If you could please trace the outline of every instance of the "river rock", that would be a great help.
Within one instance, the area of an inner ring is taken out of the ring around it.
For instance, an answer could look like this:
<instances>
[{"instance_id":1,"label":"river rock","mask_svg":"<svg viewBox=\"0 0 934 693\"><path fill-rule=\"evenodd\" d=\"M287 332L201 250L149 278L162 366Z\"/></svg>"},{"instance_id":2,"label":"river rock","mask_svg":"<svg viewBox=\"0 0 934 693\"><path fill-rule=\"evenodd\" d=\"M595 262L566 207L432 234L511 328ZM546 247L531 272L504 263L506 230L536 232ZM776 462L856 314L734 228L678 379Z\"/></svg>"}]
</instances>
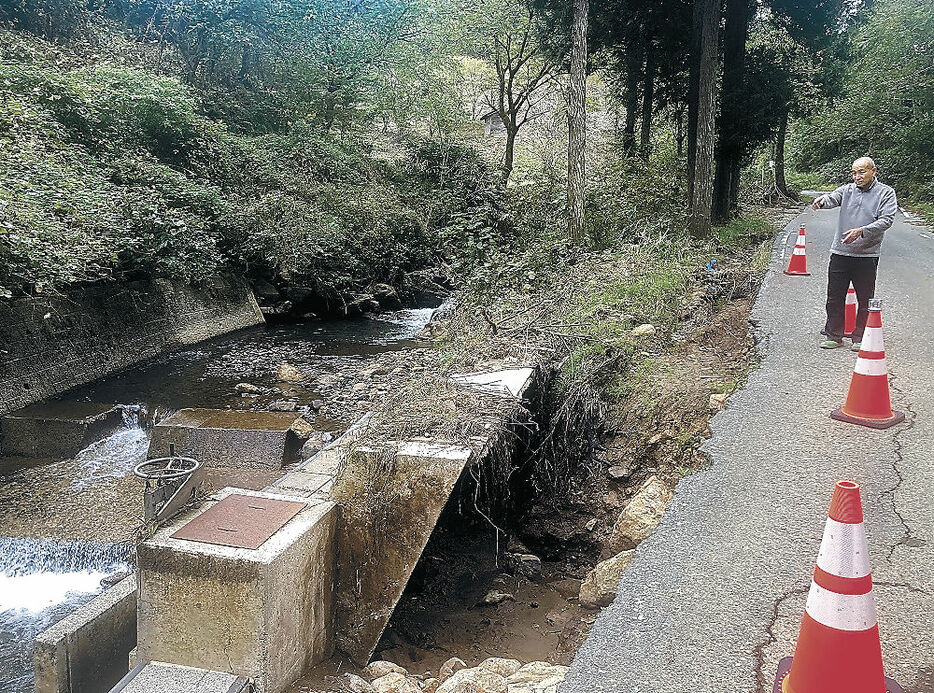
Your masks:
<instances>
[{"instance_id":1,"label":"river rock","mask_svg":"<svg viewBox=\"0 0 934 693\"><path fill-rule=\"evenodd\" d=\"M299 382L305 379L305 375L299 370L287 363L284 363L279 366L277 375L279 380L283 382Z\"/></svg>"},{"instance_id":2,"label":"river rock","mask_svg":"<svg viewBox=\"0 0 934 693\"><path fill-rule=\"evenodd\" d=\"M579 599L581 605L590 608L596 608L608 606L616 596L618 583L625 569L630 562L634 553L634 549L622 552L611 558L598 564L594 569L590 571L581 585Z\"/></svg>"},{"instance_id":3,"label":"river rock","mask_svg":"<svg viewBox=\"0 0 934 693\"><path fill-rule=\"evenodd\" d=\"M550 664L542 661L528 663L506 679L508 693L556 693L568 670L568 667Z\"/></svg>"},{"instance_id":4,"label":"river rock","mask_svg":"<svg viewBox=\"0 0 934 693\"><path fill-rule=\"evenodd\" d=\"M725 393L716 393L709 396L709 409L712 411L719 411L725 408L729 394Z\"/></svg>"},{"instance_id":5,"label":"river rock","mask_svg":"<svg viewBox=\"0 0 934 693\"><path fill-rule=\"evenodd\" d=\"M378 283L373 286L372 290L374 298L378 301L381 307L385 310L397 310L403 307L396 289L389 285L382 283Z\"/></svg>"},{"instance_id":6,"label":"river rock","mask_svg":"<svg viewBox=\"0 0 934 693\"><path fill-rule=\"evenodd\" d=\"M632 474L632 470L631 466L618 465L610 466L607 471L609 477L616 481L624 481Z\"/></svg>"},{"instance_id":7,"label":"river rock","mask_svg":"<svg viewBox=\"0 0 934 693\"><path fill-rule=\"evenodd\" d=\"M515 601L514 595L498 590L490 590L484 597L480 604L489 606L499 604L505 601Z\"/></svg>"},{"instance_id":8,"label":"river rock","mask_svg":"<svg viewBox=\"0 0 934 693\"><path fill-rule=\"evenodd\" d=\"M337 678L337 682L342 692L349 693L375 693L374 688L364 679L354 674L346 673Z\"/></svg>"},{"instance_id":9,"label":"river rock","mask_svg":"<svg viewBox=\"0 0 934 693\"><path fill-rule=\"evenodd\" d=\"M542 563L540 558L530 553L506 553L504 557L504 565L510 572L516 575L521 575L533 579L541 577L542 571Z\"/></svg>"},{"instance_id":10,"label":"river rock","mask_svg":"<svg viewBox=\"0 0 934 693\"><path fill-rule=\"evenodd\" d=\"M498 674L478 668L460 669L439 686L436 693L507 693L507 686L506 679Z\"/></svg>"},{"instance_id":11,"label":"river rock","mask_svg":"<svg viewBox=\"0 0 934 693\"><path fill-rule=\"evenodd\" d=\"M367 665L361 672L364 678L371 682L390 673L398 673L404 676L408 673L406 669L392 662L384 660L377 660Z\"/></svg>"},{"instance_id":12,"label":"river rock","mask_svg":"<svg viewBox=\"0 0 934 693\"><path fill-rule=\"evenodd\" d=\"M638 326L633 329L630 334L635 337L650 336L655 335L657 331L654 325L646 323Z\"/></svg>"},{"instance_id":13,"label":"river rock","mask_svg":"<svg viewBox=\"0 0 934 693\"><path fill-rule=\"evenodd\" d=\"M235 391L239 393L254 394L258 395L264 393L264 389L258 386L248 383L239 383L234 387Z\"/></svg>"},{"instance_id":14,"label":"river rock","mask_svg":"<svg viewBox=\"0 0 934 693\"><path fill-rule=\"evenodd\" d=\"M520 669L522 665L520 661L513 659L492 657L485 660L479 664L477 668L497 674L504 677L510 676Z\"/></svg>"},{"instance_id":15,"label":"river rock","mask_svg":"<svg viewBox=\"0 0 934 693\"><path fill-rule=\"evenodd\" d=\"M615 523L609 539L609 547L615 554L633 548L650 535L659 522L668 504L673 496L672 490L654 475L647 479L623 509Z\"/></svg>"},{"instance_id":16,"label":"river rock","mask_svg":"<svg viewBox=\"0 0 934 693\"><path fill-rule=\"evenodd\" d=\"M440 686L441 682L438 678L431 677L424 680L422 684L422 693L435 693Z\"/></svg>"},{"instance_id":17,"label":"river rock","mask_svg":"<svg viewBox=\"0 0 934 693\"><path fill-rule=\"evenodd\" d=\"M421 693L420 689L417 684L403 673L395 672L391 672L373 680L370 684L375 693Z\"/></svg>"},{"instance_id":18,"label":"river rock","mask_svg":"<svg viewBox=\"0 0 934 693\"><path fill-rule=\"evenodd\" d=\"M331 436L323 432L317 431L313 431L300 450L300 456L302 460L307 460L323 449L330 440Z\"/></svg>"},{"instance_id":19,"label":"river rock","mask_svg":"<svg viewBox=\"0 0 934 693\"><path fill-rule=\"evenodd\" d=\"M269 411L288 412L294 412L297 408L297 402L290 400L277 400L270 404L268 408Z\"/></svg>"},{"instance_id":20,"label":"river rock","mask_svg":"<svg viewBox=\"0 0 934 693\"><path fill-rule=\"evenodd\" d=\"M439 671L439 679L443 682L445 681L458 671L467 668L466 662L456 657L452 657L443 663Z\"/></svg>"}]
</instances>

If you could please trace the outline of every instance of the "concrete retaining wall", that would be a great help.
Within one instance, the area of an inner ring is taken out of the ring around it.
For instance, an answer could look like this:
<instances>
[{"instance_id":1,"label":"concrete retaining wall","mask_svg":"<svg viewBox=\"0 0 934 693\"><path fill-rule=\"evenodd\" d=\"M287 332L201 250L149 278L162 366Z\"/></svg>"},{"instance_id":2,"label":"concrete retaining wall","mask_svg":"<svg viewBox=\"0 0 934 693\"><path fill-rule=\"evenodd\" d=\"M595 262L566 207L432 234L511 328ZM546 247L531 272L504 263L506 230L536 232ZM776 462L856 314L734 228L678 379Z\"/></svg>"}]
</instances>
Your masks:
<instances>
[{"instance_id":1,"label":"concrete retaining wall","mask_svg":"<svg viewBox=\"0 0 934 693\"><path fill-rule=\"evenodd\" d=\"M214 278L199 289L165 280L145 281L93 286L74 290L60 297L35 297L0 303L0 414L20 408L107 375L162 353L239 329L263 323L263 317L248 285L244 281L228 278Z\"/></svg>"},{"instance_id":2,"label":"concrete retaining wall","mask_svg":"<svg viewBox=\"0 0 934 693\"><path fill-rule=\"evenodd\" d=\"M137 580L134 574L108 589L91 601L37 636L34 645L33 660L35 676L35 693L101 693L108 690L126 674L129 651L136 645Z\"/></svg>"}]
</instances>

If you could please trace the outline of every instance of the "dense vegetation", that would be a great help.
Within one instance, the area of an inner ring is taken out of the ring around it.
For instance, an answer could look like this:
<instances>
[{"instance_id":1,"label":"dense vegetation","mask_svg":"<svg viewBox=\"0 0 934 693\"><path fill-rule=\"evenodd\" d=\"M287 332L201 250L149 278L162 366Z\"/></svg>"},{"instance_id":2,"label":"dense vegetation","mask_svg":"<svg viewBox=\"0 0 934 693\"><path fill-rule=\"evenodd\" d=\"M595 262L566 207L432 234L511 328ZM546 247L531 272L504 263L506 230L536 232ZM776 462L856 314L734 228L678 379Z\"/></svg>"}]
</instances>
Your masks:
<instances>
[{"instance_id":1,"label":"dense vegetation","mask_svg":"<svg viewBox=\"0 0 934 693\"><path fill-rule=\"evenodd\" d=\"M75 283L162 275L196 282L219 270L337 292L358 289L374 281L398 282L407 270L439 265L485 285L524 258L531 272L574 255L569 244L567 69L571 55L569 7L560 2L397 0L3 0L0 14L0 297L48 291ZM588 164L582 238L572 232L573 243L603 249L634 243L676 242L701 216L725 222L739 213L741 169L773 157L778 189L784 192L783 147L790 128L794 165L834 181L854 157L871 153L904 193L924 200L934 192L926 172L932 160L932 8L925 0L803 3L778 0L712 6L707 0L593 4L589 21L588 140L572 161ZM708 114L697 113L700 58L722 64L707 96ZM720 57L699 44L705 2L718 12L712 36L723 30ZM502 122L503 139L480 136L480 118Z\"/></svg>"},{"instance_id":2,"label":"dense vegetation","mask_svg":"<svg viewBox=\"0 0 934 693\"><path fill-rule=\"evenodd\" d=\"M316 113L282 124L283 110L274 107L282 95L268 85L255 94L237 93L225 77L211 77L219 88L209 92L171 65L158 65L158 47L125 38L109 16L87 10L87 4L62 0L61 4L27 2L4 6L8 22L30 31L1 30L0 39L0 237L0 296L47 290L76 282L147 276L165 276L197 281L221 269L234 269L255 277L290 278L317 286L344 289L374 280L395 281L401 271L437 263L443 243L451 240L444 230L454 217L485 206L496 176L471 149L410 132L399 136L392 156L374 156L372 139L332 132L334 121L321 128ZM244 105L276 114L265 119Z\"/></svg>"},{"instance_id":3,"label":"dense vegetation","mask_svg":"<svg viewBox=\"0 0 934 693\"><path fill-rule=\"evenodd\" d=\"M796 166L803 171L813 171L829 182L847 182L850 163L856 155L870 155L874 157L884 180L895 184L901 197L930 205L934 197L934 183L930 173L934 165L934 5L926 0L877 0L862 24L856 28L851 40L851 52L842 86L843 92L831 105L800 125L793 140Z\"/></svg>"}]
</instances>

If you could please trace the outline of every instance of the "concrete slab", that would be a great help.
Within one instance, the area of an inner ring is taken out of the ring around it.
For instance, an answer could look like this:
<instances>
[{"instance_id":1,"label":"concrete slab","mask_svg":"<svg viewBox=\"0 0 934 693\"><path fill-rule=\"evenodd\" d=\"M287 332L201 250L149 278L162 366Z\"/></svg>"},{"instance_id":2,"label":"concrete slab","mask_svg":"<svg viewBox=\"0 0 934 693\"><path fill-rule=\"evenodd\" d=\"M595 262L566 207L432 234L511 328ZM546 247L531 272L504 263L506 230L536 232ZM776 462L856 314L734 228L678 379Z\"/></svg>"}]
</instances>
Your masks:
<instances>
[{"instance_id":1,"label":"concrete slab","mask_svg":"<svg viewBox=\"0 0 934 693\"><path fill-rule=\"evenodd\" d=\"M250 689L249 682L246 678L227 673L194 668L158 662L153 662L145 665L139 665L129 672L109 693L247 693Z\"/></svg>"},{"instance_id":2,"label":"concrete slab","mask_svg":"<svg viewBox=\"0 0 934 693\"><path fill-rule=\"evenodd\" d=\"M337 621L336 646L360 664L367 663L418 561L457 480L476 452L468 447L413 441L388 444L383 450L360 446L354 449L339 473L331 492L332 498L341 505L338 539Z\"/></svg>"},{"instance_id":3,"label":"concrete slab","mask_svg":"<svg viewBox=\"0 0 934 693\"><path fill-rule=\"evenodd\" d=\"M124 425L123 409L112 404L94 403L48 402L29 406L0 418L0 455L33 458L69 459L89 445L104 438Z\"/></svg>"},{"instance_id":4,"label":"concrete slab","mask_svg":"<svg viewBox=\"0 0 934 693\"><path fill-rule=\"evenodd\" d=\"M137 577L132 575L106 590L91 601L37 636L34 643L33 660L35 679L35 693L80 693L105 689L117 683L126 672L127 656L136 643Z\"/></svg>"},{"instance_id":5,"label":"concrete slab","mask_svg":"<svg viewBox=\"0 0 934 693\"><path fill-rule=\"evenodd\" d=\"M140 584L137 657L140 663L156 661L231 673L253 679L258 693L279 693L307 669L330 655L333 645L333 611L336 508L332 502L315 503L293 495L225 488L199 508L186 512L137 547ZM257 549L245 549L173 538L173 533L231 493L306 503L305 507Z\"/></svg>"},{"instance_id":6,"label":"concrete slab","mask_svg":"<svg viewBox=\"0 0 934 693\"><path fill-rule=\"evenodd\" d=\"M453 381L465 387L488 393L522 399L533 381L535 369L530 367L524 367L469 374L461 374L452 376Z\"/></svg>"},{"instance_id":7,"label":"concrete slab","mask_svg":"<svg viewBox=\"0 0 934 693\"><path fill-rule=\"evenodd\" d=\"M371 413L367 413L355 422L345 433L307 460L295 471L285 475L264 490L274 492L283 492L319 501L329 500L332 486L341 466L349 453L349 449L365 430L371 418Z\"/></svg>"},{"instance_id":8,"label":"concrete slab","mask_svg":"<svg viewBox=\"0 0 934 693\"><path fill-rule=\"evenodd\" d=\"M293 412L253 412L205 409L182 409L154 426L148 454L149 458L168 456L173 443L177 454L193 457L209 467L225 467L259 469L278 469L296 458L302 442L292 429L302 418Z\"/></svg>"}]
</instances>

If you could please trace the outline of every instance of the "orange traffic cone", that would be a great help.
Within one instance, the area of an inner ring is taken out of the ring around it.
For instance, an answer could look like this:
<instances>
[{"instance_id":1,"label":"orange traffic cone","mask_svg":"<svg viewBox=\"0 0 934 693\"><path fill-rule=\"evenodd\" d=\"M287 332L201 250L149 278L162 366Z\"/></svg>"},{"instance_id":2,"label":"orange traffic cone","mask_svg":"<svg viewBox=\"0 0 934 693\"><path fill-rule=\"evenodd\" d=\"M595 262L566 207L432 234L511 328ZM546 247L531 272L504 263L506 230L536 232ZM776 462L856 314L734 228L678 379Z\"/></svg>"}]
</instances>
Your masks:
<instances>
[{"instance_id":1,"label":"orange traffic cone","mask_svg":"<svg viewBox=\"0 0 934 693\"><path fill-rule=\"evenodd\" d=\"M807 275L811 274L807 271L806 254L806 247L805 226L801 225L796 243L787 268L784 274L791 275Z\"/></svg>"},{"instance_id":2,"label":"orange traffic cone","mask_svg":"<svg viewBox=\"0 0 934 693\"><path fill-rule=\"evenodd\" d=\"M881 299L873 299L869 300L869 313L865 330L845 404L831 413L831 417L837 420L858 424L879 429L884 429L903 421L905 417L903 412L893 411L891 407L883 338L881 316Z\"/></svg>"},{"instance_id":3,"label":"orange traffic cone","mask_svg":"<svg viewBox=\"0 0 934 693\"><path fill-rule=\"evenodd\" d=\"M857 309L857 301L855 289L851 285L847 291L845 305L845 319L844 336L850 338L856 327Z\"/></svg>"},{"instance_id":4,"label":"orange traffic cone","mask_svg":"<svg viewBox=\"0 0 934 693\"><path fill-rule=\"evenodd\" d=\"M838 481L835 487L794 654L781 660L773 689L774 693L903 693L903 688L884 676L877 614L872 591L872 581L859 487L854 481Z\"/></svg>"}]
</instances>

